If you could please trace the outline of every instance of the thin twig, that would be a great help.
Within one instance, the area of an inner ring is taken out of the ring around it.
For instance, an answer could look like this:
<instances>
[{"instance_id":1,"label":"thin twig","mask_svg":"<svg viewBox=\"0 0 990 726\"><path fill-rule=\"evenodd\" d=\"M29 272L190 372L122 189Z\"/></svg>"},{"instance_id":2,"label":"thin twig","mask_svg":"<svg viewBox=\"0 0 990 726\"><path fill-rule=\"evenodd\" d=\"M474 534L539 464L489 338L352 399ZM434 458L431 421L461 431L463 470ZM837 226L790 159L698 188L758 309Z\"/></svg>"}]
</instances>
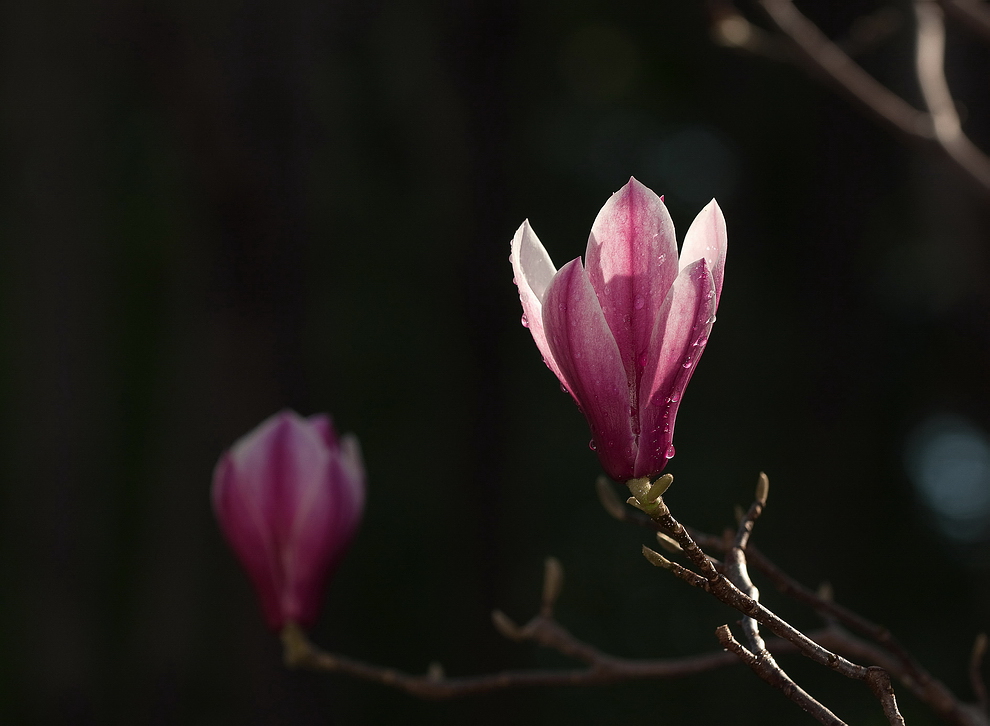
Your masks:
<instances>
[{"instance_id":1,"label":"thin twig","mask_svg":"<svg viewBox=\"0 0 990 726\"><path fill-rule=\"evenodd\" d=\"M753 583L749 575L746 556L746 549L756 521L762 512L767 500L769 482L766 474L761 472L757 487L757 494L751 506L739 521L735 538L727 553L724 574L733 584L754 601L759 601L759 591ZM760 635L757 621L750 618L744 618L742 625L751 649L757 655L766 648Z\"/></svg>"},{"instance_id":2,"label":"thin twig","mask_svg":"<svg viewBox=\"0 0 990 726\"><path fill-rule=\"evenodd\" d=\"M980 0L940 0L940 3L947 13L962 24L990 42L990 5Z\"/></svg>"},{"instance_id":3,"label":"thin twig","mask_svg":"<svg viewBox=\"0 0 990 726\"><path fill-rule=\"evenodd\" d=\"M795 58L814 74L822 76L862 108L907 139L935 151L945 158L985 194L990 194L990 158L971 141L960 129L956 132L950 128L948 116L937 117L934 113L925 113L914 108L871 76L835 43L828 39L820 29L797 9L790 0L759 0L773 24L792 42ZM915 7L919 10L919 55L936 58L941 54L937 44L938 27L941 23L941 13L931 0L919 0ZM932 90L932 79L918 78L927 102L926 82ZM926 61L926 72L935 66ZM937 72L941 75L941 63L939 59Z\"/></svg>"},{"instance_id":4,"label":"thin twig","mask_svg":"<svg viewBox=\"0 0 990 726\"><path fill-rule=\"evenodd\" d=\"M840 719L826 707L801 688L781 670L765 650L754 653L747 649L733 637L727 625L722 625L715 632L721 644L748 666L763 680L778 690L821 723L827 726L848 726Z\"/></svg>"},{"instance_id":5,"label":"thin twig","mask_svg":"<svg viewBox=\"0 0 990 726\"><path fill-rule=\"evenodd\" d=\"M719 627L715 633L722 645L738 656L760 677L774 687L821 723L830 726L836 726L843 723L836 715L796 684L767 650L756 620L750 617L744 617L741 624L750 648L745 648L734 639L727 625ZM761 472L758 481L755 498L749 509L740 517L736 533L729 546L723 572L730 582L755 602L759 601L759 591L750 578L747 563L746 551L756 521L762 513L767 500L769 484L766 474Z\"/></svg>"},{"instance_id":6,"label":"thin twig","mask_svg":"<svg viewBox=\"0 0 990 726\"><path fill-rule=\"evenodd\" d=\"M760 3L776 27L792 42L796 55L808 69L826 78L865 109L909 138L932 141L934 137L931 121L926 114L914 108L877 81L857 64L806 17L788 0L761 0Z\"/></svg>"},{"instance_id":7,"label":"thin twig","mask_svg":"<svg viewBox=\"0 0 990 726\"><path fill-rule=\"evenodd\" d=\"M931 116L936 140L954 162L984 187L990 191L990 159L963 133L960 120L944 72L945 31L942 10L934 0L916 0L914 4L917 18L916 68L923 99Z\"/></svg>"},{"instance_id":8,"label":"thin twig","mask_svg":"<svg viewBox=\"0 0 990 726\"><path fill-rule=\"evenodd\" d=\"M939 680L930 674L886 628L873 622L803 585L786 573L753 545L747 545L747 562L769 579L778 591L810 607L828 620L833 620L874 641L886 650L880 650L841 631L828 630L825 640L818 641L825 647L883 667L898 678L920 700L926 704L947 723L957 726L990 726L986 715L963 703ZM640 511L622 505L612 488L603 477L597 484L597 491L604 508L618 520L656 531L662 530L658 524ZM728 546L723 538L691 528L686 528L690 536L704 549L725 552Z\"/></svg>"},{"instance_id":9,"label":"thin twig","mask_svg":"<svg viewBox=\"0 0 990 726\"><path fill-rule=\"evenodd\" d=\"M562 568L554 557L546 561L541 613L521 627L500 611L493 612L493 624L502 635L517 642L533 642L584 663L586 668L562 670L519 670L464 677L447 677L438 662L431 664L426 674L414 675L324 651L312 643L298 626L290 624L283 630L284 660L288 667L349 675L395 688L417 697L428 699L448 699L520 687L601 685L623 681L674 679L716 670L740 662L733 654L722 651L678 658L658 659L629 659L610 655L579 639L553 619L553 607L563 579ZM768 644L768 650L779 654L799 652L791 643L774 638ZM816 638L829 638L828 630L811 634Z\"/></svg>"},{"instance_id":10,"label":"thin twig","mask_svg":"<svg viewBox=\"0 0 990 726\"><path fill-rule=\"evenodd\" d=\"M865 682L880 702L891 726L903 726L904 722L899 712L886 674L878 667L867 668L856 664L816 643L743 592L718 571L686 530L671 514L661 495L673 478L668 474L651 486L648 481L634 480L626 483L633 495L629 502L644 512L678 543L686 556L703 576L695 585L708 592L724 603L765 626L780 637L791 642L807 657L847 677Z\"/></svg>"}]
</instances>

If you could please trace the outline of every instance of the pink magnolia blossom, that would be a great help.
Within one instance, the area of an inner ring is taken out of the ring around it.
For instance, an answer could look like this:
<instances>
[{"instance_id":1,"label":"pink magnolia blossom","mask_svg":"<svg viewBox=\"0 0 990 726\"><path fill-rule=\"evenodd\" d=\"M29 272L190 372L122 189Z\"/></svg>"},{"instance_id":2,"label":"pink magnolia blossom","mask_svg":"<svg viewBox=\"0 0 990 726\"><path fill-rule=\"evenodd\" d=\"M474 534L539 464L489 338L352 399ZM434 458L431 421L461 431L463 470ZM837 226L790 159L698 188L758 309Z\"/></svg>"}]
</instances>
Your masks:
<instances>
[{"instance_id":1,"label":"pink magnolia blossom","mask_svg":"<svg viewBox=\"0 0 990 726\"><path fill-rule=\"evenodd\" d=\"M593 225L583 264L578 257L557 270L527 220L513 237L511 259L524 313L523 317L548 367L554 372L588 420L599 459L606 472L619 482L659 474L674 453L672 442L675 417L685 389L708 339L721 291L726 247L726 229L723 214L714 200L701 211L689 229L678 257L673 225L661 197L633 178L603 206Z\"/></svg>"},{"instance_id":2,"label":"pink magnolia blossom","mask_svg":"<svg viewBox=\"0 0 990 726\"><path fill-rule=\"evenodd\" d=\"M309 628L315 622L327 579L339 563L356 532L362 512L365 495L365 473L357 439L349 434L338 439L328 415L317 415L305 418L287 409L267 419L225 451L214 471L212 494L214 509L223 533L246 570L258 594L268 624L277 631L290 622Z\"/></svg>"}]
</instances>

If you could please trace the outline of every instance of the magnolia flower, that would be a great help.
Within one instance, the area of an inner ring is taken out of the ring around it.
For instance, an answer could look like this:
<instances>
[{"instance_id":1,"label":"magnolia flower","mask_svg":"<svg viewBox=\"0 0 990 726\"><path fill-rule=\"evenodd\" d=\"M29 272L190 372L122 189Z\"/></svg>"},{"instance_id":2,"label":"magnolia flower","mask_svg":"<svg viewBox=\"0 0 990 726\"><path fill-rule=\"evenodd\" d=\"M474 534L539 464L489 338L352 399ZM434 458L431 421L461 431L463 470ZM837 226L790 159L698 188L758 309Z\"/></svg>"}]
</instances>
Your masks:
<instances>
[{"instance_id":1,"label":"magnolia flower","mask_svg":"<svg viewBox=\"0 0 990 726\"><path fill-rule=\"evenodd\" d=\"M258 594L267 621L275 631L292 622L308 628L315 622L325 583L342 558L357 529L364 504L365 474L357 439L350 435L338 439L328 415L304 418L287 409L265 420L223 455L214 470L212 496L214 509L223 533L246 570Z\"/></svg>"},{"instance_id":2,"label":"magnolia flower","mask_svg":"<svg viewBox=\"0 0 990 726\"><path fill-rule=\"evenodd\" d=\"M726 230L723 216L714 199L701 211L689 229L678 258L673 225L661 198L633 178L602 207L591 230L583 266L579 257L557 270L527 220L513 237L511 260L524 312L522 321L530 330L547 366L554 372L588 420L593 435L592 444L607 474L619 482L659 474L674 453L672 439L676 413L686 386L707 342L721 291L726 247Z\"/></svg>"}]
</instances>

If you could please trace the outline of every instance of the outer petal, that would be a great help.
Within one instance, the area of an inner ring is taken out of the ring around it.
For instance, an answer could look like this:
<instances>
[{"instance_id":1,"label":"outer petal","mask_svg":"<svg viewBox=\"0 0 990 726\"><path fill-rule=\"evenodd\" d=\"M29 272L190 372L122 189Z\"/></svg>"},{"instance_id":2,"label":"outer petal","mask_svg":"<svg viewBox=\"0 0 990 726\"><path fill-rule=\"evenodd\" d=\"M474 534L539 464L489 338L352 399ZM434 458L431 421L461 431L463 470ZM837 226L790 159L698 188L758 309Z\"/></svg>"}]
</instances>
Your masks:
<instances>
[{"instance_id":1,"label":"outer petal","mask_svg":"<svg viewBox=\"0 0 990 726\"><path fill-rule=\"evenodd\" d=\"M621 482L631 478L635 455L635 441L632 429L630 390L618 347L609 328L595 292L578 258L565 265L557 274L546 291L543 310L543 321L551 350L564 376L571 384L571 392L589 423L600 461L608 474Z\"/></svg>"},{"instance_id":2,"label":"outer petal","mask_svg":"<svg viewBox=\"0 0 990 726\"><path fill-rule=\"evenodd\" d=\"M336 442L326 450L327 458L322 471L315 471L305 480L312 483L312 488L307 490L294 512L293 527L282 545L285 579L283 594L283 610L288 618L308 627L315 622L328 578L332 575L350 544L359 523L364 500L364 469L356 439L352 436L344 436L339 449ZM319 423L311 429L319 432Z\"/></svg>"},{"instance_id":3,"label":"outer petal","mask_svg":"<svg viewBox=\"0 0 990 726\"><path fill-rule=\"evenodd\" d=\"M328 448L332 449L336 449L338 439L336 431L330 416L326 414L314 414L305 419L321 437Z\"/></svg>"},{"instance_id":4,"label":"outer petal","mask_svg":"<svg viewBox=\"0 0 990 726\"><path fill-rule=\"evenodd\" d=\"M510 258L523 309L523 321L530 331L545 363L567 389L573 395L570 385L561 372L548 343L544 327L542 307L547 288L556 273L556 269L542 244L526 219L517 231L512 241Z\"/></svg>"},{"instance_id":5,"label":"outer petal","mask_svg":"<svg viewBox=\"0 0 990 726\"><path fill-rule=\"evenodd\" d=\"M651 476L659 473L673 454L672 443L676 413L685 389L707 342L714 317L716 301L714 282L703 257L683 269L676 279L664 306L668 308L666 318L659 321L652 338L647 369L655 372L651 380L644 379L640 393L640 434L635 476Z\"/></svg>"},{"instance_id":6,"label":"outer petal","mask_svg":"<svg viewBox=\"0 0 990 726\"><path fill-rule=\"evenodd\" d=\"M717 309L722 287L727 241L726 223L721 210L714 198L697 216L686 234L679 261L679 267L681 271L694 261L704 258L712 275L716 297L715 305Z\"/></svg>"},{"instance_id":7,"label":"outer petal","mask_svg":"<svg viewBox=\"0 0 990 726\"><path fill-rule=\"evenodd\" d=\"M586 253L587 272L619 349L631 385L637 386L642 375L644 354L649 345L659 310L677 274L676 243L672 222L663 201L653 192L633 178L612 196L599 213L593 225Z\"/></svg>"},{"instance_id":8,"label":"outer petal","mask_svg":"<svg viewBox=\"0 0 990 726\"><path fill-rule=\"evenodd\" d=\"M213 505L218 521L225 536L249 576L259 597L264 615L270 627L277 630L285 624L280 605L280 565L269 529L266 524L257 491L242 491L238 485L237 474L231 457L228 452L219 461L214 471L212 494Z\"/></svg>"},{"instance_id":9,"label":"outer petal","mask_svg":"<svg viewBox=\"0 0 990 726\"><path fill-rule=\"evenodd\" d=\"M329 449L320 431L294 412L287 410L273 416L232 448L231 455L237 469L241 487L261 492L261 501L277 545L282 548L296 525L297 513L312 506L321 488L326 488L325 480L330 462Z\"/></svg>"}]
</instances>

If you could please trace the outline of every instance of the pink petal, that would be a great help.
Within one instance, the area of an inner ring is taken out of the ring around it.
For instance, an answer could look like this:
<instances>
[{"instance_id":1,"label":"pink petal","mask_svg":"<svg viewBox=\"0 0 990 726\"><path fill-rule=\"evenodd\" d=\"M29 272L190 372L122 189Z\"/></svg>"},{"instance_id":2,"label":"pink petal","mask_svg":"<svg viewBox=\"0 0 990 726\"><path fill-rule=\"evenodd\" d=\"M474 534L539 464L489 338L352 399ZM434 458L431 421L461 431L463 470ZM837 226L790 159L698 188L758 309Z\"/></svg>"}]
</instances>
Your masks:
<instances>
[{"instance_id":1,"label":"pink petal","mask_svg":"<svg viewBox=\"0 0 990 726\"><path fill-rule=\"evenodd\" d=\"M570 388L552 354L545 334L542 310L542 303L548 286L556 273L556 269L542 244L526 219L517 231L512 241L510 258L523 309L523 322L529 329L546 364L570 392Z\"/></svg>"},{"instance_id":2,"label":"pink petal","mask_svg":"<svg viewBox=\"0 0 990 726\"><path fill-rule=\"evenodd\" d=\"M336 448L337 444L337 434L330 416L326 414L314 414L305 419L322 438L327 447Z\"/></svg>"},{"instance_id":3,"label":"pink petal","mask_svg":"<svg viewBox=\"0 0 990 726\"><path fill-rule=\"evenodd\" d=\"M632 177L627 184L612 196L599 213L593 225L586 252L587 272L619 349L622 361L631 385L636 387L642 373L645 356L656 321L658 312L677 273L677 252L673 224L660 197Z\"/></svg>"},{"instance_id":4,"label":"pink petal","mask_svg":"<svg viewBox=\"0 0 990 726\"><path fill-rule=\"evenodd\" d=\"M280 605L281 571L270 531L266 524L256 491L246 492L239 488L236 469L229 453L221 458L214 471L212 494L213 506L223 533L248 574L259 597L266 620L272 629L279 629L285 623Z\"/></svg>"},{"instance_id":5,"label":"pink petal","mask_svg":"<svg viewBox=\"0 0 990 726\"><path fill-rule=\"evenodd\" d=\"M686 234L678 265L681 270L697 260L704 258L712 275L716 297L716 309L720 298L723 280L727 240L726 223L722 212L714 198L697 216Z\"/></svg>"},{"instance_id":6,"label":"pink petal","mask_svg":"<svg viewBox=\"0 0 990 726\"><path fill-rule=\"evenodd\" d=\"M667 310L666 319L660 319L652 337L647 369L655 372L651 380L644 380L640 393L640 434L635 476L651 476L660 472L673 454L671 446L676 415L682 396L705 346L714 320L716 297L713 278L703 257L683 269L674 282L664 306Z\"/></svg>"},{"instance_id":7,"label":"pink petal","mask_svg":"<svg viewBox=\"0 0 990 726\"><path fill-rule=\"evenodd\" d=\"M630 389L617 344L610 331L597 296L578 258L565 265L556 275L546 291L543 309L543 321L553 356L565 378L570 382L572 395L588 420L601 463L609 475L621 481L630 478L635 455L634 435L632 430Z\"/></svg>"}]
</instances>

